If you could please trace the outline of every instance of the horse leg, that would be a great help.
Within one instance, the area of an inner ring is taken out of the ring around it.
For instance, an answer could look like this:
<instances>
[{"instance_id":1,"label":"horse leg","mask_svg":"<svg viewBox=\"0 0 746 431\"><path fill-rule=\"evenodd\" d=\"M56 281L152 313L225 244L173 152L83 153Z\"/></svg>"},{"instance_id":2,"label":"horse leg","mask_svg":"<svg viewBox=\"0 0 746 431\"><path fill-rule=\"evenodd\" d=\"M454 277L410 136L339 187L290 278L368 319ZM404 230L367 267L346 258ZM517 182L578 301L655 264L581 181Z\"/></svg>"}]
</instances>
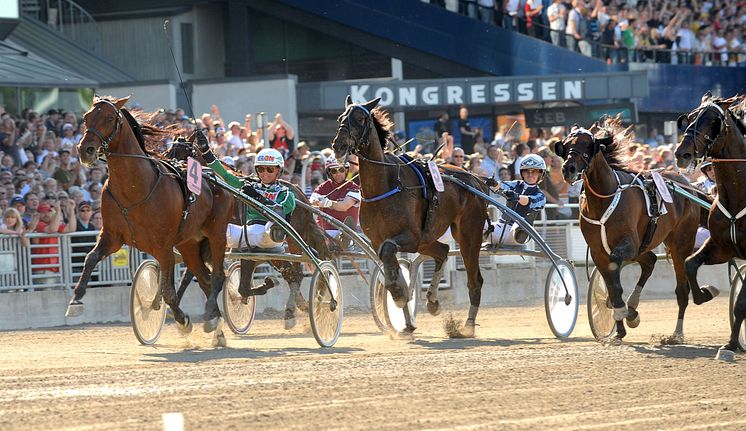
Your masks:
<instances>
[{"instance_id":1,"label":"horse leg","mask_svg":"<svg viewBox=\"0 0 746 431\"><path fill-rule=\"evenodd\" d=\"M628 315L626 319L627 325L631 328L635 328L639 325L640 321L639 313L637 311L641 292L652 273L657 260L657 258L654 252L650 251L639 255L636 260L639 264L641 268L641 273L634 289L627 299Z\"/></svg>"},{"instance_id":2,"label":"horse leg","mask_svg":"<svg viewBox=\"0 0 746 431\"><path fill-rule=\"evenodd\" d=\"M211 275L201 256L200 247L199 242L191 242L187 244L180 246L179 250L182 255L183 260L187 268L183 275L177 294L180 303L185 290L191 281L195 276L199 285L206 297L209 297L211 290Z\"/></svg>"},{"instance_id":3,"label":"horse leg","mask_svg":"<svg viewBox=\"0 0 746 431\"><path fill-rule=\"evenodd\" d=\"M299 295L301 302L305 301L300 293L300 289L303 278L303 273L300 263L292 263L284 261L273 262L284 279L288 282L289 288L289 296L286 305L284 320L284 326L286 330L294 328L296 324L295 314Z\"/></svg>"},{"instance_id":4,"label":"horse leg","mask_svg":"<svg viewBox=\"0 0 746 431\"><path fill-rule=\"evenodd\" d=\"M87 285L90 279L92 272L98 263L105 258L118 250L122 247L123 242L117 238L109 231L104 230L98 240L94 247L86 256L82 273L74 290L74 295L67 308L66 317L73 317L82 315L84 311L84 306L82 299L86 292Z\"/></svg>"},{"instance_id":5,"label":"horse leg","mask_svg":"<svg viewBox=\"0 0 746 431\"><path fill-rule=\"evenodd\" d=\"M622 265L624 261L633 259L636 255L636 248L631 239L627 236L614 248L608 258L606 272L599 268L604 277L613 308L613 315L617 325L616 341L619 342L626 336L626 330L624 326L624 320L628 315L628 309L626 304L623 299L623 289L620 277ZM595 257L593 262L599 262Z\"/></svg>"},{"instance_id":6,"label":"horse leg","mask_svg":"<svg viewBox=\"0 0 746 431\"><path fill-rule=\"evenodd\" d=\"M481 301L481 291L483 283L483 279L479 265L479 255L481 250L482 236L482 230L485 221L484 216L485 212L482 210L483 217L474 217L467 208L466 212L469 216L462 215L459 222L452 231L459 244L462 257L467 274L467 283L470 302L470 306L467 319L464 326L461 331L462 336L470 338L474 336L476 323L476 319Z\"/></svg>"},{"instance_id":7,"label":"horse leg","mask_svg":"<svg viewBox=\"0 0 746 431\"><path fill-rule=\"evenodd\" d=\"M179 302L183 299L183 295L185 294L186 289L191 282L195 275L190 271L188 267L184 271L182 275L177 293L177 297Z\"/></svg>"},{"instance_id":8,"label":"horse leg","mask_svg":"<svg viewBox=\"0 0 746 431\"><path fill-rule=\"evenodd\" d=\"M164 301L171 309L179 331L182 335L186 335L190 333L192 329L191 318L180 309L173 280L174 276L174 266L175 264L173 252L170 247L168 249L156 256L154 256L159 263L160 267L159 278L159 287L163 295Z\"/></svg>"},{"instance_id":9,"label":"horse leg","mask_svg":"<svg viewBox=\"0 0 746 431\"><path fill-rule=\"evenodd\" d=\"M432 278L426 295L427 299L427 308L430 314L434 316L439 315L441 311L438 298L437 297L438 287L444 271L445 263L447 259L450 248L449 245L436 241L418 250L423 254L432 257L434 260L436 265L434 274Z\"/></svg>"},{"instance_id":10,"label":"horse leg","mask_svg":"<svg viewBox=\"0 0 746 431\"><path fill-rule=\"evenodd\" d=\"M727 253L720 248L716 246L712 238L708 238L700 249L685 260L685 269L688 281L693 297L693 302L697 305L707 302L719 295L719 291L715 286L707 285L700 287L697 280L697 276L698 270L701 265L710 265L724 263L732 258L732 254Z\"/></svg>"},{"instance_id":11,"label":"horse leg","mask_svg":"<svg viewBox=\"0 0 746 431\"><path fill-rule=\"evenodd\" d=\"M200 260L210 257L213 270L209 279L211 285L209 295L205 307L205 321L203 327L204 331L209 333L218 330L217 336L222 337L222 330L219 326L219 320L221 316L220 310L217 303L218 296L222 290L225 280L224 264L226 241L226 237L224 234L220 235L215 234L207 239L203 239L202 242L207 241L204 245L210 247L200 247L201 253ZM225 346L224 341L221 345Z\"/></svg>"},{"instance_id":12,"label":"horse leg","mask_svg":"<svg viewBox=\"0 0 746 431\"><path fill-rule=\"evenodd\" d=\"M720 348L716 357L718 359L731 360L735 359L735 352L740 349L739 336L743 321L746 319L746 290L744 284L742 283L741 289L737 297L733 312L734 312L734 321L731 330L730 338L728 343Z\"/></svg>"},{"instance_id":13,"label":"horse leg","mask_svg":"<svg viewBox=\"0 0 746 431\"><path fill-rule=\"evenodd\" d=\"M384 276L386 289L390 292L397 307L404 308L407 304L409 300L409 288L408 284L400 272L396 254L400 248L416 249L416 242L411 232L404 232L394 237L383 241L379 247L378 254L384 268Z\"/></svg>"}]
</instances>

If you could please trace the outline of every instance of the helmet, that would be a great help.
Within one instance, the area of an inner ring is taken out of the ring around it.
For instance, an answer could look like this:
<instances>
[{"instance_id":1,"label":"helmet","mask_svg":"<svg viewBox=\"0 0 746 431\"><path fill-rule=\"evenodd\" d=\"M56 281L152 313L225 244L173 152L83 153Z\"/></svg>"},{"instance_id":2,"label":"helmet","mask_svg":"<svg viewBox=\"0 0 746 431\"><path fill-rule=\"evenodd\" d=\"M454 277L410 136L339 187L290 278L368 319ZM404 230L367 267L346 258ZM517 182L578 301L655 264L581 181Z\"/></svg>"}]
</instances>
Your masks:
<instances>
[{"instance_id":1,"label":"helmet","mask_svg":"<svg viewBox=\"0 0 746 431\"><path fill-rule=\"evenodd\" d=\"M325 162L325 170L327 170L331 168L340 168L341 166L334 156L332 155L327 158ZM345 163L344 167L345 169L349 168L349 164Z\"/></svg>"},{"instance_id":2,"label":"helmet","mask_svg":"<svg viewBox=\"0 0 746 431\"><path fill-rule=\"evenodd\" d=\"M542 174L546 169L546 165L542 157L537 154L530 154L522 159L520 163L519 170L522 171L528 169L537 169L542 171Z\"/></svg>"},{"instance_id":3,"label":"helmet","mask_svg":"<svg viewBox=\"0 0 746 431\"><path fill-rule=\"evenodd\" d=\"M700 169L703 174L706 174L706 172L705 172L707 167L712 166L712 164L713 164L711 160L707 160L700 165Z\"/></svg>"},{"instance_id":4,"label":"helmet","mask_svg":"<svg viewBox=\"0 0 746 431\"><path fill-rule=\"evenodd\" d=\"M335 157L331 156L326 159L325 165L325 169L327 170L331 168L339 168L340 166Z\"/></svg>"},{"instance_id":5,"label":"helmet","mask_svg":"<svg viewBox=\"0 0 746 431\"><path fill-rule=\"evenodd\" d=\"M257 166L277 166L283 169L284 165L284 159L282 155L279 151L269 148L271 149L264 149L259 152L256 157L254 165Z\"/></svg>"}]
</instances>

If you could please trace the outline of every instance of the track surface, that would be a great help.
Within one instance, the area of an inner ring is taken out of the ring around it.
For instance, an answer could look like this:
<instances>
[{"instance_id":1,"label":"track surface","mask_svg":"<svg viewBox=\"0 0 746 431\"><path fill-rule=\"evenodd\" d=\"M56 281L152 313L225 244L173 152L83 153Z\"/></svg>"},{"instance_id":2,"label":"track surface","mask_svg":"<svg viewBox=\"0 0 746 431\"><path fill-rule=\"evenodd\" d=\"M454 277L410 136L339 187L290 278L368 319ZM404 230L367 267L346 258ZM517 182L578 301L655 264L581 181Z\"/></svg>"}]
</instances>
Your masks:
<instances>
[{"instance_id":1,"label":"track surface","mask_svg":"<svg viewBox=\"0 0 746 431\"><path fill-rule=\"evenodd\" d=\"M511 429L592 430L645 429L685 430L706 429L746 429L746 392L736 389L746 381L746 353L736 363L714 362L715 349L727 339L727 295L702 306L690 305L685 326L687 345L661 346L651 339L653 334L671 334L676 314L674 299L643 302L640 308L643 323L629 334L623 346L602 346L591 339L583 307L572 339L558 342L549 332L542 307L482 308L475 340L449 340L444 335L442 317L421 316L415 340L393 340L376 332L371 318L367 314L346 315L343 335L334 349L320 349L301 326L287 334L278 320L257 320L249 337L228 336L229 349L212 349L199 324L187 341L170 324L156 347L139 346L128 325L100 326L0 333L0 429L162 429L161 414L168 412L183 412L187 429L401 429ZM466 311L456 310L454 315L462 320Z\"/></svg>"}]
</instances>

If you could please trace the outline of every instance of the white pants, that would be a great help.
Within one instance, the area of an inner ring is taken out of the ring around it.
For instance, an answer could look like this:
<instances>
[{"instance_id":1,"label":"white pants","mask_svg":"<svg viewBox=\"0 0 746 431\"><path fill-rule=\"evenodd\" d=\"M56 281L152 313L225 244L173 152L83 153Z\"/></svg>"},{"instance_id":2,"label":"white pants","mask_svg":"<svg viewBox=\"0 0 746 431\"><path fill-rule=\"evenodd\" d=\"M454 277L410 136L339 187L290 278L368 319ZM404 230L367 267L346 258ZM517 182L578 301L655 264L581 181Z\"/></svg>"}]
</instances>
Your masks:
<instances>
[{"instance_id":1,"label":"white pants","mask_svg":"<svg viewBox=\"0 0 746 431\"><path fill-rule=\"evenodd\" d=\"M270 249L282 246L284 244L272 241L269 232L273 223L268 221L266 225L257 224L246 226L246 236L242 238L244 227L240 225L228 224L227 233L227 247L232 248L242 248L247 246L246 241L248 239L248 247L254 247L266 249Z\"/></svg>"},{"instance_id":2,"label":"white pants","mask_svg":"<svg viewBox=\"0 0 746 431\"><path fill-rule=\"evenodd\" d=\"M521 245L526 243L518 242L515 238L516 231L521 229L517 223L513 223L512 225L504 225L500 221L493 223L494 229L490 234L490 244L517 245ZM528 237L527 242L530 237Z\"/></svg>"},{"instance_id":3,"label":"white pants","mask_svg":"<svg viewBox=\"0 0 746 431\"><path fill-rule=\"evenodd\" d=\"M703 227L698 227L696 234L694 247L695 251L699 249L710 236L710 234L709 230Z\"/></svg>"}]
</instances>

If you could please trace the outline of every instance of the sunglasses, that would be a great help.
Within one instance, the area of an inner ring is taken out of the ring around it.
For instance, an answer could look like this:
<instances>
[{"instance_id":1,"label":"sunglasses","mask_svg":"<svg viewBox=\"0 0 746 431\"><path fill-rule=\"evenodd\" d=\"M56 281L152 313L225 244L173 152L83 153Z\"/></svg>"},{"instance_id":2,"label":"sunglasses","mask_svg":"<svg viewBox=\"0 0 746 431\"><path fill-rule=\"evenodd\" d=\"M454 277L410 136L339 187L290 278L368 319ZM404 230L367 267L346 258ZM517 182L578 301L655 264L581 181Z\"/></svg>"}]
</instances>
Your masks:
<instances>
[{"instance_id":1,"label":"sunglasses","mask_svg":"<svg viewBox=\"0 0 746 431\"><path fill-rule=\"evenodd\" d=\"M328 170L330 174L343 173L345 173L345 168L341 167L339 168L329 168Z\"/></svg>"},{"instance_id":2,"label":"sunglasses","mask_svg":"<svg viewBox=\"0 0 746 431\"><path fill-rule=\"evenodd\" d=\"M463 159L464 157L465 156L458 155L454 155L453 158Z\"/></svg>"},{"instance_id":3,"label":"sunglasses","mask_svg":"<svg viewBox=\"0 0 746 431\"><path fill-rule=\"evenodd\" d=\"M277 168L273 166L257 166L259 167L255 167L256 172L259 173L265 173L263 172L270 173L275 173L277 170Z\"/></svg>"}]
</instances>

